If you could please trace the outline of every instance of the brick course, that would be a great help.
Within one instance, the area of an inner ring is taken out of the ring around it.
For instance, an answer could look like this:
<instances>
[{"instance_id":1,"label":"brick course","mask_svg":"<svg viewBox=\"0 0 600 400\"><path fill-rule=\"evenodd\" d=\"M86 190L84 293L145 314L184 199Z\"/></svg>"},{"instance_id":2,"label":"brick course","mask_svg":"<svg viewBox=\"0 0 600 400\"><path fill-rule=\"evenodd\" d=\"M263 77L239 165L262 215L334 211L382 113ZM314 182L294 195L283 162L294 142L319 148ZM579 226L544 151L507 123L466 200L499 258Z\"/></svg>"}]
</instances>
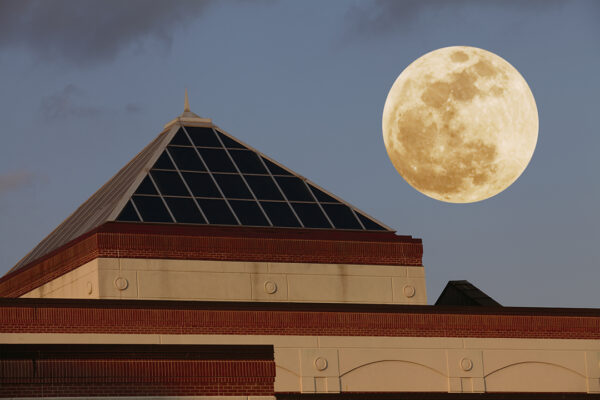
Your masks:
<instances>
[{"instance_id":1,"label":"brick course","mask_svg":"<svg viewBox=\"0 0 600 400\"><path fill-rule=\"evenodd\" d=\"M13 333L25 332L56 333L182 334L284 335L337 336L443 337L545 338L564 339L600 339L600 310L561 309L411 306L330 305L279 303L258 303L252 306L236 303L145 301L67 300L3 299L0 303L0 332Z\"/></svg>"}]
</instances>

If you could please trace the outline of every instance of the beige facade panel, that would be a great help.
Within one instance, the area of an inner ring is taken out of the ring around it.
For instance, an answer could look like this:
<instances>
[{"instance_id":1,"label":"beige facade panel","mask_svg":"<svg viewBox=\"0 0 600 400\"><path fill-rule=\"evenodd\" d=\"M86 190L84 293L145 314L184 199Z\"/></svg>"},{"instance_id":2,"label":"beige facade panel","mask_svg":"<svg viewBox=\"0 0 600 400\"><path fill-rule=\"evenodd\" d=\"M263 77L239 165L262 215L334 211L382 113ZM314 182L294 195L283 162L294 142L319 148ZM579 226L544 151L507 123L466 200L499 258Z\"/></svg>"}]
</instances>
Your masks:
<instances>
[{"instance_id":1,"label":"beige facade panel","mask_svg":"<svg viewBox=\"0 0 600 400\"><path fill-rule=\"evenodd\" d=\"M415 392L422 391L430 392L433 391L446 392L448 387L447 377L421 364L408 362L401 360L382 360L360 366L341 377L341 387L343 392L348 391L373 391L377 392L396 391L411 391Z\"/></svg>"},{"instance_id":2,"label":"beige facade panel","mask_svg":"<svg viewBox=\"0 0 600 400\"><path fill-rule=\"evenodd\" d=\"M351 375L354 371L369 365L384 362L397 362L417 365L431 370L441 375L446 375L447 367L445 350L441 349L404 349L400 348L376 349L368 349L352 348L341 351L339 356L340 372L341 376Z\"/></svg>"},{"instance_id":3,"label":"beige facade panel","mask_svg":"<svg viewBox=\"0 0 600 400\"><path fill-rule=\"evenodd\" d=\"M524 362L522 363L509 365L485 377L485 386L487 391L530 392L587 392L587 381L586 377L580 375L569 369L556 364L552 364L535 362Z\"/></svg>"},{"instance_id":4,"label":"beige facade panel","mask_svg":"<svg viewBox=\"0 0 600 400\"><path fill-rule=\"evenodd\" d=\"M424 267L366 265L239 262L221 261L143 259L99 258L28 293L22 297L57 297L80 298L122 299L203 300L226 301L262 301L399 304L427 304Z\"/></svg>"},{"instance_id":5,"label":"beige facade panel","mask_svg":"<svg viewBox=\"0 0 600 400\"><path fill-rule=\"evenodd\" d=\"M495 339L477 339L478 349L470 340L458 338L409 338L288 336L250 335L157 335L95 334L31 334L12 333L0 335L0 343L145 343L168 344L273 344L275 349L276 377L275 392L332 393L351 391L363 391L391 392L397 391L484 392L574 392L600 393L600 340Z\"/></svg>"},{"instance_id":6,"label":"beige facade panel","mask_svg":"<svg viewBox=\"0 0 600 400\"><path fill-rule=\"evenodd\" d=\"M69 272L25 294L21 297L28 298L83 298L96 299L100 298L99 289L99 258L89 262L72 271Z\"/></svg>"},{"instance_id":7,"label":"beige facade panel","mask_svg":"<svg viewBox=\"0 0 600 400\"><path fill-rule=\"evenodd\" d=\"M378 303L387 304L392 303L393 299L392 292L391 278L387 277L354 276L334 275L298 275L288 275L288 291L289 301L306 302L327 302Z\"/></svg>"},{"instance_id":8,"label":"beige facade panel","mask_svg":"<svg viewBox=\"0 0 600 400\"><path fill-rule=\"evenodd\" d=\"M232 273L221 273L203 272L199 273L189 272L161 271L137 271L139 299L166 299L189 300L245 300L251 298L251 290L248 274Z\"/></svg>"}]
</instances>

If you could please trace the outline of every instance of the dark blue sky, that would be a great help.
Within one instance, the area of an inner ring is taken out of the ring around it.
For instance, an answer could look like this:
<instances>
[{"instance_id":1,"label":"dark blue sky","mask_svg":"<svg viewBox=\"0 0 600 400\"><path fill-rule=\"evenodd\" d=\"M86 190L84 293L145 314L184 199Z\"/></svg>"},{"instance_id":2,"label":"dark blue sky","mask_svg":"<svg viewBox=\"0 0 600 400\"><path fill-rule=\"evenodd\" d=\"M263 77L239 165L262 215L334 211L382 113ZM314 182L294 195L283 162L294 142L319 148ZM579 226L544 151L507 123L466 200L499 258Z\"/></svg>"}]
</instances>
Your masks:
<instances>
[{"instance_id":1,"label":"dark blue sky","mask_svg":"<svg viewBox=\"0 0 600 400\"><path fill-rule=\"evenodd\" d=\"M0 0L0 113L2 145L0 149L0 271L2 275L160 132L164 124L182 112L184 87L189 89L192 112L211 118L220 127L405 234L423 238L429 301L433 303L449 279L467 279L504 305L583 307L600 307L600 226L599 136L596 128L600 106L600 2L535 0L521 1L449 0L415 1L128 1ZM536 98L540 121L538 144L528 168L515 184L499 195L479 203L463 205L440 203L413 190L397 173L387 157L381 134L381 115L387 92L400 72L415 59L433 49L453 45L482 47L503 57L523 74Z\"/></svg>"}]
</instances>

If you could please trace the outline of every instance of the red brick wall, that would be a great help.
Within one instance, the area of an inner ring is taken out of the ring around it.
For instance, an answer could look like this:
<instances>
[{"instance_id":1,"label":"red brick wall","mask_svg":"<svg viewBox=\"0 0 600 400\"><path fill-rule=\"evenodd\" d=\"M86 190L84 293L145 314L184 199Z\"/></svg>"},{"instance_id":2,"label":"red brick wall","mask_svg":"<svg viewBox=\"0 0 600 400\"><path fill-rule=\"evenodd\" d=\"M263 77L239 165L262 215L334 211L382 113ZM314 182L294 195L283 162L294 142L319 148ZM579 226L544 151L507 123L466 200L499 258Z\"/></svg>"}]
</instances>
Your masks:
<instances>
[{"instance_id":1,"label":"red brick wall","mask_svg":"<svg viewBox=\"0 0 600 400\"><path fill-rule=\"evenodd\" d=\"M171 360L168 350L157 358L145 353L145 346L112 345L113 348L128 347L127 351L133 358L124 358L114 351L103 355L99 353L91 356L78 354L76 349L69 353L70 346L61 346L67 350L67 354L54 354L49 357L39 356L26 346L20 345L26 354L0 352L0 397L101 396L158 396L217 395L221 396L236 395L274 395L275 364L272 358L272 347L270 359L195 359L193 346L180 346L190 350L191 359L181 359L183 354L174 354ZM160 348L171 349L178 346L156 346ZM30 347L42 347L39 345L31 345Z\"/></svg>"},{"instance_id":2,"label":"red brick wall","mask_svg":"<svg viewBox=\"0 0 600 400\"><path fill-rule=\"evenodd\" d=\"M133 396L156 395L168 396L203 395L273 395L275 367L273 361L220 361L115 360L43 360L35 362L31 360L0 360L0 367L3 371L0 377L0 397L101 396Z\"/></svg>"},{"instance_id":3,"label":"red brick wall","mask_svg":"<svg viewBox=\"0 0 600 400\"><path fill-rule=\"evenodd\" d=\"M376 336L536 338L577 339L600 339L600 310L494 308L489 309L476 307L392 306L345 305L257 304L252 307L238 303L119 301L98 300L94 301L60 301L20 299L5 299L0 302L0 332L91 333L161 334L307 335L338 336Z\"/></svg>"},{"instance_id":4,"label":"red brick wall","mask_svg":"<svg viewBox=\"0 0 600 400\"><path fill-rule=\"evenodd\" d=\"M421 266L423 249L421 240L405 236L398 236L391 232L362 232L295 229L158 225L117 223L108 223L54 251L46 256L0 279L0 297L18 297L98 257L177 259L275 262L398 265Z\"/></svg>"}]
</instances>

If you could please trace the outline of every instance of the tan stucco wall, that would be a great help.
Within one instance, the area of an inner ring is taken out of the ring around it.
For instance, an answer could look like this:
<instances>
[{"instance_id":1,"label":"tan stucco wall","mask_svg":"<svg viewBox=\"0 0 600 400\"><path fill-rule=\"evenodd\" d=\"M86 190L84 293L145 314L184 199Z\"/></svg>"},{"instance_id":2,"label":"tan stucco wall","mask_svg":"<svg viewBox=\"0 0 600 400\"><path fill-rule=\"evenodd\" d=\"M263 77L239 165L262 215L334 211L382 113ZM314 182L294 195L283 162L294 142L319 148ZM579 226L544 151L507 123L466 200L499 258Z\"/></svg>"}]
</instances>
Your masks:
<instances>
[{"instance_id":1,"label":"tan stucco wall","mask_svg":"<svg viewBox=\"0 0 600 400\"><path fill-rule=\"evenodd\" d=\"M577 392L600 393L600 340L521 339L432 338L404 337L400 338L380 337L282 336L224 335L177 335L25 334L0 334L0 343L105 343L170 344L272 344L275 348L276 376L275 391L282 392L411 391L468 392Z\"/></svg>"},{"instance_id":2,"label":"tan stucco wall","mask_svg":"<svg viewBox=\"0 0 600 400\"><path fill-rule=\"evenodd\" d=\"M99 279L98 281L99 260L96 259L83 265L78 268L59 277L25 294L20 297L29 298L86 298L95 299L99 298Z\"/></svg>"},{"instance_id":3,"label":"tan stucco wall","mask_svg":"<svg viewBox=\"0 0 600 400\"><path fill-rule=\"evenodd\" d=\"M127 299L198 300L243 301L265 301L398 304L427 304L424 268L403 266L284 263L182 260L98 258L26 294L21 297L53 297L76 298Z\"/></svg>"}]
</instances>

